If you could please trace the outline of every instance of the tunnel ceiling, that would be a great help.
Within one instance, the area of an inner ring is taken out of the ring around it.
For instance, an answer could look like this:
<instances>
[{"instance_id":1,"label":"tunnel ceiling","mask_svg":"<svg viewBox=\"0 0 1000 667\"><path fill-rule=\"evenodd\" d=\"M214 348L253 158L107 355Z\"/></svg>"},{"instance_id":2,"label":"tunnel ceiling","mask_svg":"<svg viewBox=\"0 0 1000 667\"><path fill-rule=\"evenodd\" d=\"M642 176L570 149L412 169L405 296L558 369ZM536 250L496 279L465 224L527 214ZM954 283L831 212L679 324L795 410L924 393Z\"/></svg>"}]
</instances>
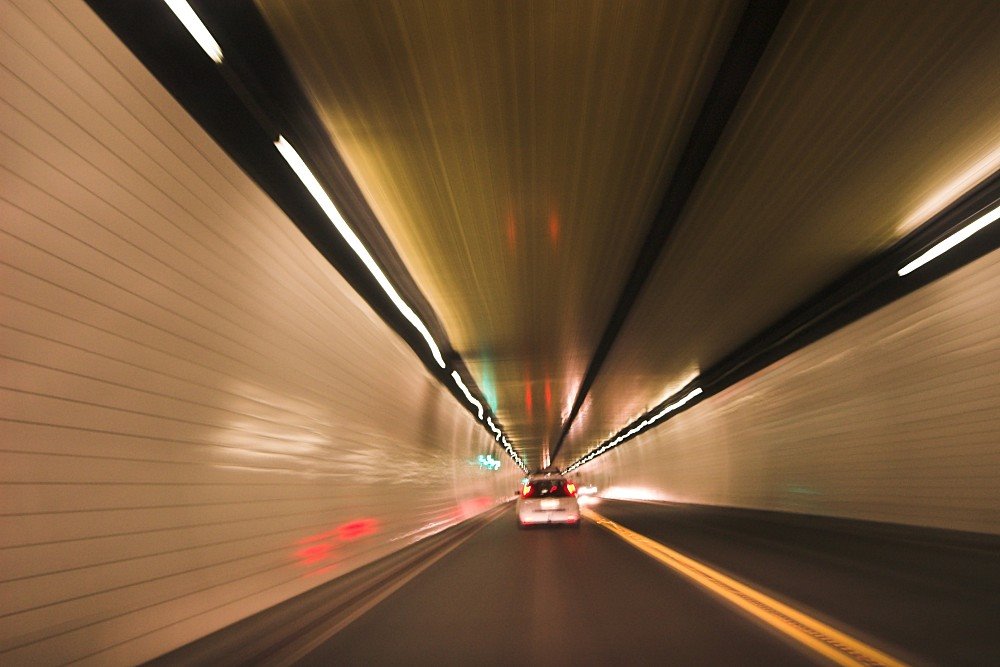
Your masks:
<instances>
[{"instance_id":1,"label":"tunnel ceiling","mask_svg":"<svg viewBox=\"0 0 1000 667\"><path fill-rule=\"evenodd\" d=\"M570 462L672 394L858 264L891 246L1000 168L1000 13L995 2L759 3L707 2L409 2L257 0L257 8L335 149L398 256L515 445L530 465L537 465L563 440L556 464ZM226 47L241 50L241 34L229 34ZM755 29L761 48L743 48Z\"/></svg>"}]
</instances>

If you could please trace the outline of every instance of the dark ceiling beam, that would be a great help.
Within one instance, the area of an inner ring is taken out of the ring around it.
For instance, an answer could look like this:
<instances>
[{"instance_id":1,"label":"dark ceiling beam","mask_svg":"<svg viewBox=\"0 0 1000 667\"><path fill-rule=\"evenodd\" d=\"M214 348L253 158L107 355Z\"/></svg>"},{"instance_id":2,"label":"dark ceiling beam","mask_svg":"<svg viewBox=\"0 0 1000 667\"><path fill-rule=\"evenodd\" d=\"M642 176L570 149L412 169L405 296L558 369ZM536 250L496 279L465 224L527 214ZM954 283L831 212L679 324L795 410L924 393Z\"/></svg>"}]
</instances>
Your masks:
<instances>
[{"instance_id":1,"label":"dark ceiling beam","mask_svg":"<svg viewBox=\"0 0 1000 667\"><path fill-rule=\"evenodd\" d=\"M633 307L695 188L702 172L707 164L764 52L787 6L787 0L750 0L745 9L679 160L673 176L629 276L587 369L570 412L564 422L560 436L549 459L554 462L583 404Z\"/></svg>"}]
</instances>

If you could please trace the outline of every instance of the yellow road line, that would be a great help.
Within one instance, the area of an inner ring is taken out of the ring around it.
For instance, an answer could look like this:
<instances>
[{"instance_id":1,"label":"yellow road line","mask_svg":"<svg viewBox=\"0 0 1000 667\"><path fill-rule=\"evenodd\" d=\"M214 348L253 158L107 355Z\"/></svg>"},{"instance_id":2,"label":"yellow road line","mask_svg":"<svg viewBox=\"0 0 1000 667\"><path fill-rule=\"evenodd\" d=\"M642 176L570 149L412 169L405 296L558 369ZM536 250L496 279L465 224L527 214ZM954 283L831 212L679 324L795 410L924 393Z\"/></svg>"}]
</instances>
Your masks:
<instances>
[{"instance_id":1,"label":"yellow road line","mask_svg":"<svg viewBox=\"0 0 1000 667\"><path fill-rule=\"evenodd\" d=\"M710 590L779 631L840 665L865 666L883 665L889 667L904 666L902 662L799 611L792 608L692 559L606 518L585 507L580 513L652 557Z\"/></svg>"}]
</instances>

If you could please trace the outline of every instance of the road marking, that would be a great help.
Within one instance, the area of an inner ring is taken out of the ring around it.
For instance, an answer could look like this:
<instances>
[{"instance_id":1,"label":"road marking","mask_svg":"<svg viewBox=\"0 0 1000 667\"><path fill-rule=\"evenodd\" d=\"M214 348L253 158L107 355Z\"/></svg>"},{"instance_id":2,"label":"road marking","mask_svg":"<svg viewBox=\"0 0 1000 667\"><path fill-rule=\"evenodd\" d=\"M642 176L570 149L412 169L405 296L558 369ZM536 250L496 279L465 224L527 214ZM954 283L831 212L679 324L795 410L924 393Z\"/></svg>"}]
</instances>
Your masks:
<instances>
[{"instance_id":1,"label":"road marking","mask_svg":"<svg viewBox=\"0 0 1000 667\"><path fill-rule=\"evenodd\" d=\"M688 557L606 518L587 508L580 511L586 517L667 566L686 576L779 631L840 665L901 667L906 664L874 648Z\"/></svg>"}]
</instances>

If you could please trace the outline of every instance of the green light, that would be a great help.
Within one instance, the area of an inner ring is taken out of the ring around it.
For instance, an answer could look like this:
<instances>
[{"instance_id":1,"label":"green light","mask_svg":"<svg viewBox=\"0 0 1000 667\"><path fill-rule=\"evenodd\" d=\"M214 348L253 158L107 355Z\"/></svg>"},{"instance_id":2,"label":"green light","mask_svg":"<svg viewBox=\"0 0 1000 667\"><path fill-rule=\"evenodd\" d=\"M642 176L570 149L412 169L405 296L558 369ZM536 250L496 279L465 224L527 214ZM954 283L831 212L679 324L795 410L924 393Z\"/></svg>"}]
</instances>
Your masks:
<instances>
[{"instance_id":1,"label":"green light","mask_svg":"<svg viewBox=\"0 0 1000 667\"><path fill-rule=\"evenodd\" d=\"M493 362L487 357L482 360L481 373L481 388L484 396L491 409L495 413L498 408Z\"/></svg>"},{"instance_id":2,"label":"green light","mask_svg":"<svg viewBox=\"0 0 1000 667\"><path fill-rule=\"evenodd\" d=\"M481 455L483 454L477 456L477 464L483 469L493 471L498 471L501 466L501 462L497 459L493 458L491 454Z\"/></svg>"}]
</instances>

